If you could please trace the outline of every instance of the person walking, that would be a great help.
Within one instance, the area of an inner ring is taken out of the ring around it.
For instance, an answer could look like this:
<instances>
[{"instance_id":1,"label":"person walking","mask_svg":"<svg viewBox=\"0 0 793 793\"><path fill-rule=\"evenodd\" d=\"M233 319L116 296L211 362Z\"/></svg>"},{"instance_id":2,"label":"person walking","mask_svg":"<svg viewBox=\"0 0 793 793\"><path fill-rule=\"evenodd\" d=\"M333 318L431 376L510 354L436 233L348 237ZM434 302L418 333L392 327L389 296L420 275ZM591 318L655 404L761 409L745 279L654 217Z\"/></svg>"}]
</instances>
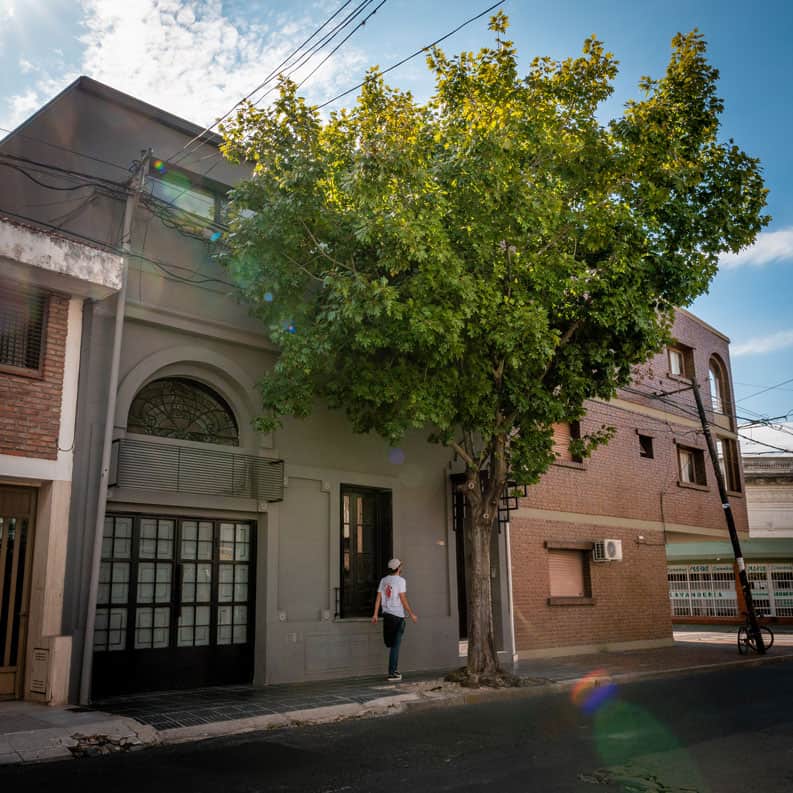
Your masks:
<instances>
[{"instance_id":1,"label":"person walking","mask_svg":"<svg viewBox=\"0 0 793 793\"><path fill-rule=\"evenodd\" d=\"M383 577L379 584L371 622L376 625L381 605L383 613L383 636L385 645L390 649L389 656L388 681L395 682L401 681L402 677L398 670L398 661L402 637L404 633L406 612L415 624L418 618L408 602L406 594L406 581L401 575L402 563L397 557L388 561L389 574Z\"/></svg>"}]
</instances>

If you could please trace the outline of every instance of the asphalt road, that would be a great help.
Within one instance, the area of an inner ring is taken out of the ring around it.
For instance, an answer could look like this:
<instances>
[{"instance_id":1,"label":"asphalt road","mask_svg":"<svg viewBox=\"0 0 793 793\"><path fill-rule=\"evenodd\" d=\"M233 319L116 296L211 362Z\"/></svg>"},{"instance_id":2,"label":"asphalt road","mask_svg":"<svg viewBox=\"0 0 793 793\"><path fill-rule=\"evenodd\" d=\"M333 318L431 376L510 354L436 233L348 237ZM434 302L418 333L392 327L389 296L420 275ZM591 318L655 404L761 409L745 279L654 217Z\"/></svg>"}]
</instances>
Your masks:
<instances>
[{"instance_id":1,"label":"asphalt road","mask_svg":"<svg viewBox=\"0 0 793 793\"><path fill-rule=\"evenodd\" d=\"M295 793L332 793L478 791L532 793L790 793L793 787L793 662L782 662L651 680L596 690L595 698L580 696L573 702L572 692L518 697L485 703L439 707L388 717L264 733L97 758L0 769L1 793L99 792L106 793L255 793L274 790Z\"/></svg>"}]
</instances>

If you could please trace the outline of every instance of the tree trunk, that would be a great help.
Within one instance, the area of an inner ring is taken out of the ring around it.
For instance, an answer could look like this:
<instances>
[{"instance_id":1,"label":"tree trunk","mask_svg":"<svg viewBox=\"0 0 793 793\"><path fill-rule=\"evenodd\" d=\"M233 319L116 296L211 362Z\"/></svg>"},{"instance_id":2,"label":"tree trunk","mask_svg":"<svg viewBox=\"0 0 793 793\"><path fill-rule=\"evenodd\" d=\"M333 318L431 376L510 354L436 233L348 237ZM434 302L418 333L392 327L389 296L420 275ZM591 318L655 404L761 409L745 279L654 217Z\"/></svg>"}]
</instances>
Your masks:
<instances>
[{"instance_id":1,"label":"tree trunk","mask_svg":"<svg viewBox=\"0 0 793 793\"><path fill-rule=\"evenodd\" d=\"M504 442L496 439L487 480L483 481L479 471L468 470L465 488L465 495L469 513L465 522L467 615L468 619L468 646L467 673L474 678L500 674L495 644L492 605L491 548L492 534L496 527L499 501L506 482L506 466L504 460Z\"/></svg>"}]
</instances>

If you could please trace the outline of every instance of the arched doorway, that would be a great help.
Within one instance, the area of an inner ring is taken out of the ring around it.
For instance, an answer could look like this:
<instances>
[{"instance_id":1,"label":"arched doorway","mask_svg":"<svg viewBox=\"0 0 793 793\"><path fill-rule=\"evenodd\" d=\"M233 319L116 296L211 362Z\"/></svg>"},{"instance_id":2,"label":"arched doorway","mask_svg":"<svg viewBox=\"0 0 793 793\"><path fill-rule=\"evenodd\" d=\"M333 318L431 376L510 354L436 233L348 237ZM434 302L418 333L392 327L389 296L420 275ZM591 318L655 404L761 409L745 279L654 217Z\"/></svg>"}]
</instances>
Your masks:
<instances>
[{"instance_id":1,"label":"arched doorway","mask_svg":"<svg viewBox=\"0 0 793 793\"><path fill-rule=\"evenodd\" d=\"M192 514L178 515L154 509L135 512L108 510L105 521L94 639L94 669L93 694L95 698L134 692L250 682L253 674L254 633L255 525L253 521ZM169 377L152 380L140 389L130 404L127 432L171 443L181 440L186 455L212 444L219 448L212 456L239 445L239 428L233 409L220 394L199 381L181 377ZM189 474L196 480L213 474L201 468L200 455Z\"/></svg>"}]
</instances>

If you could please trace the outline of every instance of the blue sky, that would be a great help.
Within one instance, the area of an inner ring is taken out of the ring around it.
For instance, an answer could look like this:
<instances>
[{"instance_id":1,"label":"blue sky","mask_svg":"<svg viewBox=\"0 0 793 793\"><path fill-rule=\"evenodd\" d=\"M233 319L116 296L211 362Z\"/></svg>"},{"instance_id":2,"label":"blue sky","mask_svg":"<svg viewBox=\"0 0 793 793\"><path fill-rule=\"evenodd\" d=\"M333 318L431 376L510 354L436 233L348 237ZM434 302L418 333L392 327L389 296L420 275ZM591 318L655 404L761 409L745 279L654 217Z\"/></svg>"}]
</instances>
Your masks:
<instances>
[{"instance_id":1,"label":"blue sky","mask_svg":"<svg viewBox=\"0 0 793 793\"><path fill-rule=\"evenodd\" d=\"M754 247L736 256L725 258L708 294L698 299L692 310L731 338L733 375L739 416L793 417L793 381L753 397L755 393L793 378L793 160L789 141L793 127L793 4L788 0L768 0L753 4L725 0L557 0L552 3L525 0L509 0L502 6L511 19L511 34L524 64L537 54L560 58L578 54L585 36L595 33L621 62L614 95L604 110L603 119L619 113L624 100L637 96L636 84L641 75L661 76L668 60L670 39L676 32L699 28L708 40L710 60L721 71L720 92L726 103L722 132L763 163L773 221ZM0 0L0 128L12 128L81 73L199 123L209 123L257 85L279 61L343 3L339 0ZM368 65L386 67L488 7L488 0L389 0L307 81L303 91L311 101L324 101L358 82ZM420 56L388 76L389 82L425 98L433 86ZM485 17L456 34L443 45L447 52L478 48L491 41ZM757 436L793 451L793 435ZM380 3L376 0L362 14L368 14ZM319 57L304 68L303 75L319 61Z\"/></svg>"}]
</instances>

